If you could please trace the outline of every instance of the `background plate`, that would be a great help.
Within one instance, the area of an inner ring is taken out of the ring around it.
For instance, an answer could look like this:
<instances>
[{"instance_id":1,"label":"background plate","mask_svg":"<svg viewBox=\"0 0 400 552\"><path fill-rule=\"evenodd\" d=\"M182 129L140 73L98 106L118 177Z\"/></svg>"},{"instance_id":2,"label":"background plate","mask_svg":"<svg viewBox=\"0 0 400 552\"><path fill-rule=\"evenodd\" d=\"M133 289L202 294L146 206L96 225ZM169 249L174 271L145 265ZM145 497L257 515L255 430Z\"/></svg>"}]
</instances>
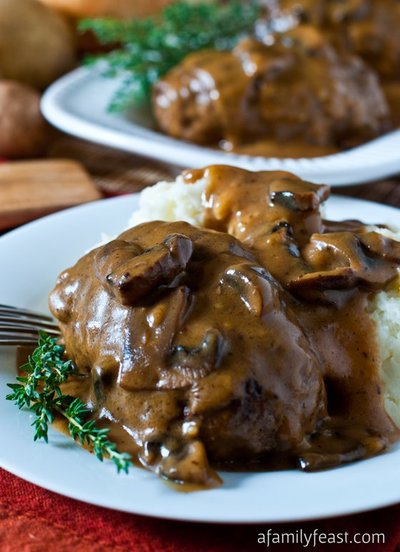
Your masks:
<instances>
[{"instance_id":1,"label":"background plate","mask_svg":"<svg viewBox=\"0 0 400 552\"><path fill-rule=\"evenodd\" d=\"M153 130L148 117L139 111L131 111L129 116L107 113L107 107L111 98L118 86L118 81L105 79L98 75L96 71L80 68L65 76L52 85L45 93L42 102L42 110L46 118L55 126L66 132L78 137L119 149L139 154L182 167L200 168L209 164L230 164L250 170L286 170L294 173L303 178L318 183L322 182L336 186L359 184L388 177L400 172L400 129L349 151L324 157L309 159L283 159L256 157L221 152L174 139Z\"/></svg>"},{"instance_id":2,"label":"background plate","mask_svg":"<svg viewBox=\"0 0 400 552\"><path fill-rule=\"evenodd\" d=\"M332 470L313 474L290 471L240 474L236 473L222 474L225 483L220 489L186 494L174 491L153 475L138 468L133 468L129 475L117 475L113 465L107 462L101 463L62 435L51 430L49 445L33 442L29 414L18 409L3 398L7 392L6 383L15 380L14 356L3 349L0 354L0 466L27 480L64 495L102 506L129 512L167 518L208 522L269 522L301 520L348 514L400 502L400 484L398 476L400 460L400 445L380 456ZM47 295L52 288L59 272L76 261L78 257L98 242L102 231L112 236L123 230L127 220L137 204L137 195L97 202L55 214L20 228L0 238L0 302L46 311ZM359 217L366 221L396 224L399 220L399 210L353 199L334 197L327 202L327 217L340 219Z\"/></svg>"}]
</instances>

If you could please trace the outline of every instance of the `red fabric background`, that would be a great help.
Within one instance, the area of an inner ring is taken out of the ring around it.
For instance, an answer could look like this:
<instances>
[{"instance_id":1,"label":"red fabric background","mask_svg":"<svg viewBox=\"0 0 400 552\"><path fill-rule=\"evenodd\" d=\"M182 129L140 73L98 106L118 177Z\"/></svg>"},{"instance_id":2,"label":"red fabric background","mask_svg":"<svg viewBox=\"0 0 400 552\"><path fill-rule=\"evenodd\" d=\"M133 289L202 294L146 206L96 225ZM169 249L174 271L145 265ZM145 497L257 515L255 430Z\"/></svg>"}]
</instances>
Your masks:
<instances>
[{"instance_id":1,"label":"red fabric background","mask_svg":"<svg viewBox=\"0 0 400 552\"><path fill-rule=\"evenodd\" d=\"M89 505L57 495L30 484L0 469L0 552L64 552L68 551L81 552L124 551L141 552L248 552L266 550L289 551L306 550L299 546L276 545L268 549L266 545L257 544L257 535L271 527L275 530L294 531L301 527L310 532L316 528L327 533L347 531L351 534L368 532L383 532L386 536L386 544L381 546L373 545L326 545L310 549L318 552L335 548L345 551L400 552L400 505L390 508L350 517L306 523L275 526L264 525L250 526L208 525L159 520L117 512Z\"/></svg>"}]
</instances>

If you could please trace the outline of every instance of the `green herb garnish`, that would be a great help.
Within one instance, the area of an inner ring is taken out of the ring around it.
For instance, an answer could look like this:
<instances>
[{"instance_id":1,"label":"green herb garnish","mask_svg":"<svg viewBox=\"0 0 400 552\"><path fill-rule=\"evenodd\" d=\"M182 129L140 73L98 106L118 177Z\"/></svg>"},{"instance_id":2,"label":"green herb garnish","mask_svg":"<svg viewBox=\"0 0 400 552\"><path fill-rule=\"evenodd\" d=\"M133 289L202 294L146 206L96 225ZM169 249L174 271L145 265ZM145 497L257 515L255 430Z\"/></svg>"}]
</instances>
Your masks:
<instances>
[{"instance_id":1,"label":"green herb garnish","mask_svg":"<svg viewBox=\"0 0 400 552\"><path fill-rule=\"evenodd\" d=\"M85 62L90 65L102 61L104 65L101 69L103 75L109 77L122 77L122 83L109 106L110 110L121 110L133 104L148 102L153 84L191 53L200 50L207 49L228 50L234 47L241 37L252 33L256 21L260 14L259 0L251 0L245 4L236 0L224 5L214 3L189 4L183 1L178 1L165 8L160 16L126 21L106 19L88 19L81 22L80 29L93 31L102 44L121 44L119 47L107 54L88 58Z\"/></svg>"},{"instance_id":2,"label":"green herb garnish","mask_svg":"<svg viewBox=\"0 0 400 552\"><path fill-rule=\"evenodd\" d=\"M7 385L14 391L6 396L7 400L13 401L20 409L26 408L35 414L36 418L32 424L35 430L34 440L43 439L48 443L48 427L54 420L57 414L67 419L69 433L73 439L81 443L89 445L98 459L102 462L104 457L111 459L117 467L118 472L123 471L127 473L132 463L130 454L117 452L116 444L107 439L108 429L100 429L95 426L95 421L87 419L90 414L89 410L81 400L62 393L60 386L67 381L70 376L77 376L73 362L64 359L64 348L57 344L57 340L40 331L38 346L29 358L27 363L19 369L27 375L15 378L21 383L11 383Z\"/></svg>"}]
</instances>

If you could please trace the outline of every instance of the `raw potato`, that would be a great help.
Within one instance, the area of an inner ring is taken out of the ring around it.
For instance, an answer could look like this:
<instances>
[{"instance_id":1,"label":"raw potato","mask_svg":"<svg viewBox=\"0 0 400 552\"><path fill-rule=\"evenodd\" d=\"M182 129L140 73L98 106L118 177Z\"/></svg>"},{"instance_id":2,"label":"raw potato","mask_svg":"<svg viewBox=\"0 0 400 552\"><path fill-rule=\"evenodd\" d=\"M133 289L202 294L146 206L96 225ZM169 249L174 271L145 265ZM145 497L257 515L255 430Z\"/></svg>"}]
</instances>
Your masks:
<instances>
[{"instance_id":1,"label":"raw potato","mask_svg":"<svg viewBox=\"0 0 400 552\"><path fill-rule=\"evenodd\" d=\"M42 154L46 147L48 138L49 128L46 123L40 112L40 96L38 92L32 88L14 81L0 80L0 157L11 159L35 157Z\"/></svg>"},{"instance_id":2,"label":"raw potato","mask_svg":"<svg viewBox=\"0 0 400 552\"><path fill-rule=\"evenodd\" d=\"M40 89L44 88L60 76L72 68L75 61L75 50L73 34L68 24L61 15L36 0L0 0L0 74L5 78L20 81Z\"/></svg>"}]
</instances>

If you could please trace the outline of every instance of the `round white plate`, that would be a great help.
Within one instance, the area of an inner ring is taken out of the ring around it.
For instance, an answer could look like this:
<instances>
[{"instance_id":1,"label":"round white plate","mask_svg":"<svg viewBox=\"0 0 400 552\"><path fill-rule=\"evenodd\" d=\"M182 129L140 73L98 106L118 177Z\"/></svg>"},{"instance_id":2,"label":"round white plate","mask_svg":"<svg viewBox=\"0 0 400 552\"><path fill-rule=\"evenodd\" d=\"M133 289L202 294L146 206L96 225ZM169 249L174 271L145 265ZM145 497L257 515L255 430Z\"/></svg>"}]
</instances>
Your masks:
<instances>
[{"instance_id":1,"label":"round white plate","mask_svg":"<svg viewBox=\"0 0 400 552\"><path fill-rule=\"evenodd\" d=\"M263 473L222 473L225 483L220 489L186 494L174 491L155 476L139 468L133 468L128 476L118 475L110 462L100 463L91 455L54 430L50 434L50 444L33 442L29 413L19 410L4 398L7 392L6 383L15 380L15 370L12 355L3 349L0 354L0 466L29 481L67 496L91 503L124 511L167 518L208 522L271 522L301 520L348 514L400 502L400 484L399 479L400 445L380 456L332 470L313 474L290 471ZM97 202L55 214L20 228L0 238L0 302L46 311L46 298L59 272L73 263L86 251L98 242L102 231L112 236L123 230L127 220L137 204L137 195ZM396 209L357 200L335 197L328 201L327 217L339 219L359 217L366 221L394 224L399 222L399 213Z\"/></svg>"},{"instance_id":2,"label":"round white plate","mask_svg":"<svg viewBox=\"0 0 400 552\"><path fill-rule=\"evenodd\" d=\"M94 71L81 68L60 79L47 90L42 101L42 110L46 118L55 126L68 133L91 141L156 159L182 167L198 168L211 164L230 164L250 170L284 170L292 172L303 178L317 183L322 182L336 186L359 184L388 177L400 172L400 129L349 151L324 157L309 159L283 159L256 157L226 153L177 140L155 131L147 116L140 112L131 112L129 117L119 114L110 114L106 109L119 84L118 80L108 80L103 78Z\"/></svg>"}]
</instances>

